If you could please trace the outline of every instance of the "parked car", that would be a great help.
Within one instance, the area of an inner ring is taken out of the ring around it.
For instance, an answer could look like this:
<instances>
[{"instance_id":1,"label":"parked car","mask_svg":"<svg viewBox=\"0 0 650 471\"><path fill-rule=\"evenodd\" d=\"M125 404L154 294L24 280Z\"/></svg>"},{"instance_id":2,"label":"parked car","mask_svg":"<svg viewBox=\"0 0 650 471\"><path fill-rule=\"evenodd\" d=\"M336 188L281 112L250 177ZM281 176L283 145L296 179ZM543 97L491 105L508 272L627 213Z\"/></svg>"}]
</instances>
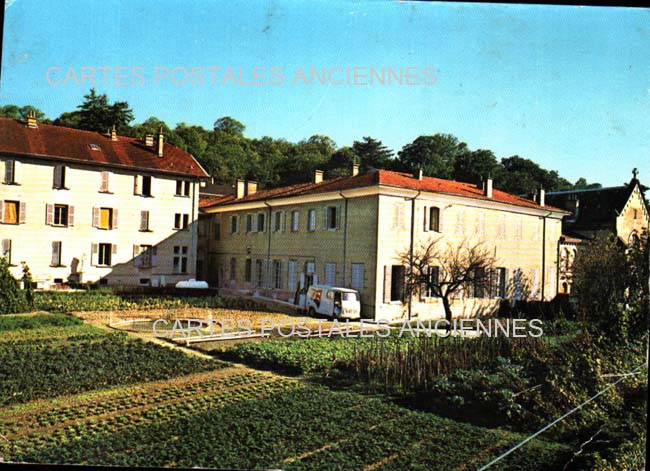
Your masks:
<instances>
[{"instance_id":1,"label":"parked car","mask_svg":"<svg viewBox=\"0 0 650 471\"><path fill-rule=\"evenodd\" d=\"M305 309L311 317L319 314L335 318L360 319L361 315L361 310L359 293L355 290L346 288L321 285L311 285L307 291Z\"/></svg>"},{"instance_id":2,"label":"parked car","mask_svg":"<svg viewBox=\"0 0 650 471\"><path fill-rule=\"evenodd\" d=\"M209 288L209 286L207 282L203 281L198 281L194 279L189 279L191 280L181 281L177 282L175 286L177 288L182 288L201 289L205 289Z\"/></svg>"}]
</instances>

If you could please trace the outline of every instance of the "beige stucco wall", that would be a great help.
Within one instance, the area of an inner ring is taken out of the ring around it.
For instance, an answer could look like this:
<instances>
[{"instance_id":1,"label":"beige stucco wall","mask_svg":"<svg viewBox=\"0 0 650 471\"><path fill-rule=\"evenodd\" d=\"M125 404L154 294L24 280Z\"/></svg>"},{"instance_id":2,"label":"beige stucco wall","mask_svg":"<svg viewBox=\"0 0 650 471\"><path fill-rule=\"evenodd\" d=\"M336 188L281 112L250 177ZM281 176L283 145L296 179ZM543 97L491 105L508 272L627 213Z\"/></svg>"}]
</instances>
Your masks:
<instances>
[{"instance_id":1,"label":"beige stucco wall","mask_svg":"<svg viewBox=\"0 0 650 471\"><path fill-rule=\"evenodd\" d=\"M66 177L67 190L53 190L53 170L56 163L33 159L22 159L16 185L3 184L5 158L0 156L0 199L26 202L26 222L19 225L0 224L0 239L12 239L12 263L17 266L11 269L15 277L21 275L20 262L25 261L29 266L35 280L43 287L50 287L57 278L66 282L71 273L73 260L78 260L83 282L93 282L105 277L109 284L138 284L142 278L154 285L160 284L161 278L168 284L194 276L197 232L194 222L198 216L198 183L192 182L189 197L175 197L177 177L146 173L152 176L152 197L134 196L134 177L138 172L98 166L67 164ZM74 207L74 225L70 227L56 227L46 224L46 204L66 204ZM91 247L93 243L109 243L117 245L117 253L112 256L112 267L97 267L91 265ZM93 228L93 207L110 207L118 210L118 228L111 230ZM150 268L140 268L133 265L134 244L157 246L157 266ZM172 262L174 246L188 246L188 269L186 274L174 274ZM53 241L62 241L62 267L50 267ZM175 213L189 214L190 226L188 230L173 230ZM141 210L150 210L150 232L140 232L140 214ZM110 171L109 193L100 193L101 171Z\"/></svg>"},{"instance_id":2,"label":"beige stucco wall","mask_svg":"<svg viewBox=\"0 0 650 471\"><path fill-rule=\"evenodd\" d=\"M636 186L621 213L616 219L616 233L621 240L625 243L629 243L631 234L635 233L640 237L643 232L648 229L648 225L650 222L650 218L648 214L644 203L642 194L638 186Z\"/></svg>"},{"instance_id":3,"label":"beige stucco wall","mask_svg":"<svg viewBox=\"0 0 650 471\"><path fill-rule=\"evenodd\" d=\"M384 266L399 265L399 254L408 251L411 231L411 199L418 193L408 190L383 188L366 194L360 193L354 196L348 193L347 226L345 215L345 199L340 195L321 195L321 201L271 201L270 224L272 229L274 212L282 209L287 215L284 232L269 232L269 208L260 203L254 208L228 206L212 208L212 231L219 220L221 229L219 240L210 232L210 269L226 292L269 295L284 299L292 299L292 293L287 290L287 265L290 260L298 261L298 274L304 272L305 262L314 262L320 284L325 282L325 263L336 263L336 285L350 287L352 263L364 263L364 285L361 296L363 314L369 317L393 319L407 315L407 303L394 302L384 303ZM422 192L415 201L415 245L433 236L439 237L442 244L458 244L467 239L469 243L481 242L496 253L497 266L507 268L509 278L519 269L530 281L533 299L542 299L542 274L544 270L544 298L551 299L557 294L557 251L561 230L561 213L553 213L544 209L527 209L495 202ZM262 288L254 281L248 284L244 279L245 258L255 259L282 260L282 290L268 290L268 277ZM498 305L499 299L461 299L454 300L454 313L459 316L472 316L489 313ZM440 299L430 299L425 302L413 301L411 314L429 317L443 317L444 313ZM441 209L441 230L439 234L423 231L424 208L435 205ZM266 231L262 233L245 233L246 214L264 212L267 219ZM330 205L341 206L340 227L336 230L323 229L323 208ZM300 211L300 228L298 232L290 232L290 214L293 209ZM316 209L316 232L307 232L307 215L310 208ZM232 215L240 215L239 233L229 233ZM235 280L230 279L230 261L233 256L236 260ZM401 217L395 217L395 205L402 205ZM544 218L546 218L546 235L544 239ZM543 258L543 244L546 252Z\"/></svg>"}]
</instances>

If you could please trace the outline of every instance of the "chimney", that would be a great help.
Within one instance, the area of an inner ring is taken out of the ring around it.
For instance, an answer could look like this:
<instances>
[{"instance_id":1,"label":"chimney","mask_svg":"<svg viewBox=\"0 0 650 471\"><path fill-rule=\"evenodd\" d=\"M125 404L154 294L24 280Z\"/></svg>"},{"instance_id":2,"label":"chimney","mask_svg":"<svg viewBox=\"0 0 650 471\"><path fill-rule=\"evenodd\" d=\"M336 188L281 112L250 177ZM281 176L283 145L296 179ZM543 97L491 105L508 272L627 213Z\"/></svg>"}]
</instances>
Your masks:
<instances>
[{"instance_id":1,"label":"chimney","mask_svg":"<svg viewBox=\"0 0 650 471\"><path fill-rule=\"evenodd\" d=\"M324 174L323 170L315 170L314 173L314 183L317 184L322 182L323 180L323 174Z\"/></svg>"},{"instance_id":2,"label":"chimney","mask_svg":"<svg viewBox=\"0 0 650 471\"><path fill-rule=\"evenodd\" d=\"M158 147L157 151L158 157L163 157L164 145L164 138L162 126L161 126L159 131L158 138Z\"/></svg>"},{"instance_id":3,"label":"chimney","mask_svg":"<svg viewBox=\"0 0 650 471\"><path fill-rule=\"evenodd\" d=\"M153 134L146 134L145 139L145 146L148 147L153 147L154 143L154 138Z\"/></svg>"},{"instance_id":4,"label":"chimney","mask_svg":"<svg viewBox=\"0 0 650 471\"><path fill-rule=\"evenodd\" d=\"M247 181L246 184L246 195L252 195L256 193L257 189L257 182L251 181Z\"/></svg>"},{"instance_id":5,"label":"chimney","mask_svg":"<svg viewBox=\"0 0 650 471\"><path fill-rule=\"evenodd\" d=\"M32 128L38 128L37 119L36 121L35 113L32 109L28 114L27 121L27 127Z\"/></svg>"},{"instance_id":6,"label":"chimney","mask_svg":"<svg viewBox=\"0 0 650 471\"><path fill-rule=\"evenodd\" d=\"M417 178L420 182L423 178L423 170L424 169L420 168L415 172L414 173L414 178Z\"/></svg>"},{"instance_id":7,"label":"chimney","mask_svg":"<svg viewBox=\"0 0 650 471\"><path fill-rule=\"evenodd\" d=\"M545 190L542 188L539 189L538 198L538 204L543 207L545 206Z\"/></svg>"},{"instance_id":8,"label":"chimney","mask_svg":"<svg viewBox=\"0 0 650 471\"><path fill-rule=\"evenodd\" d=\"M492 198L493 194L493 179L489 177L484 181L484 187L483 192L484 196L489 197L487 198Z\"/></svg>"},{"instance_id":9,"label":"chimney","mask_svg":"<svg viewBox=\"0 0 650 471\"><path fill-rule=\"evenodd\" d=\"M117 137L116 128L114 124L112 128L110 131L110 136L112 141L116 141L118 140Z\"/></svg>"},{"instance_id":10,"label":"chimney","mask_svg":"<svg viewBox=\"0 0 650 471\"><path fill-rule=\"evenodd\" d=\"M236 185L236 199L240 199L244 197L245 195L246 188L246 184L244 180L238 179L237 178Z\"/></svg>"},{"instance_id":11,"label":"chimney","mask_svg":"<svg viewBox=\"0 0 650 471\"><path fill-rule=\"evenodd\" d=\"M352 176L357 176L359 173L359 164L354 163L352 166Z\"/></svg>"}]
</instances>

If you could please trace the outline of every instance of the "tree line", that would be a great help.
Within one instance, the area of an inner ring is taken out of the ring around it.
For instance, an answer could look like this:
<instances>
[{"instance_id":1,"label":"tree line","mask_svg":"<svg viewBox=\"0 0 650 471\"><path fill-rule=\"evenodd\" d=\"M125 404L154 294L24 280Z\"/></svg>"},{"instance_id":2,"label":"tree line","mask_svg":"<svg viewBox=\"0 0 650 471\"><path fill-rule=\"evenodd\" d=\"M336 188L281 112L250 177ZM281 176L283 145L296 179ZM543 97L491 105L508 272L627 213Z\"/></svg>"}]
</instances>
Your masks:
<instances>
[{"instance_id":1,"label":"tree line","mask_svg":"<svg viewBox=\"0 0 650 471\"><path fill-rule=\"evenodd\" d=\"M119 135L142 138L147 134L157 134L161 128L167 142L191 153L217 182L232 183L237 179L256 180L263 189L309 181L315 169L324 170L327 178L348 175L354 162L359 164L362 172L377 168L398 171L413 172L421 168L425 175L477 184L485 176L493 177L495 187L514 194L529 193L540 187L550 191L573 189L598 188L601 184L588 182L584 177L573 183L560 176L557 171L544 169L532 160L516 155L499 159L490 149L473 149L453 135L440 133L420 136L397 152L389 148L376 138L364 136L349 146L340 147L327 135L314 135L297 143L271 137L251 138L245 136L246 125L229 116L218 118L211 129L180 122L173 128L155 116L135 125L133 111L126 101L111 102L106 94L99 94L92 88L75 110L64 112L55 119L50 119L40 110L32 106L0 105L0 116L24 120L31 111L40 122L98 132L106 132L114 126Z\"/></svg>"}]
</instances>

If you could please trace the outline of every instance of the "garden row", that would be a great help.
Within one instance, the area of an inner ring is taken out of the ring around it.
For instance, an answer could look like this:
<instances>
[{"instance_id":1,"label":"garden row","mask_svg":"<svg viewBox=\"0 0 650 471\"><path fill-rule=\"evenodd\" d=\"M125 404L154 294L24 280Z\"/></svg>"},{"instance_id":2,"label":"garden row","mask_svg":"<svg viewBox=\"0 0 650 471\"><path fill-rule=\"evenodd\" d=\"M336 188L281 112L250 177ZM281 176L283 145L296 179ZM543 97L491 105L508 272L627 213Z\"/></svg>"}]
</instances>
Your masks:
<instances>
[{"instance_id":1,"label":"garden row","mask_svg":"<svg viewBox=\"0 0 650 471\"><path fill-rule=\"evenodd\" d=\"M126 334L108 332L81 325L67 316L57 315L15 317L13 321L3 320L0 329L0 405L19 403L37 399L53 397L107 387L169 378L224 367L220 361L188 356L181 352L130 338ZM58 327L58 336L53 334L50 328L42 326L49 324L63 324L68 323L74 324L67 327Z\"/></svg>"}]
</instances>

